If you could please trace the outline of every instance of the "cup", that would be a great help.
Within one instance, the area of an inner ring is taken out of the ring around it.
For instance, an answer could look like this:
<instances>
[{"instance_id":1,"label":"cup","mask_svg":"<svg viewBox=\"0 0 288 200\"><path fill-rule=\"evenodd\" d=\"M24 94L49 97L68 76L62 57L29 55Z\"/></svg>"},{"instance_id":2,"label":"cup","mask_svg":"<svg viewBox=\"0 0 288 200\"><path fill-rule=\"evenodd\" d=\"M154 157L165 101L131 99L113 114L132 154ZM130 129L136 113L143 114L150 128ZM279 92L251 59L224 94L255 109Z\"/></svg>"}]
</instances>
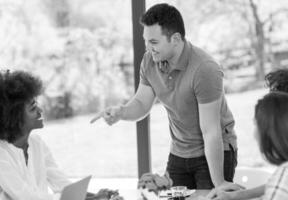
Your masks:
<instances>
[{"instance_id":1,"label":"cup","mask_svg":"<svg viewBox=\"0 0 288 200\"><path fill-rule=\"evenodd\" d=\"M171 187L172 199L173 200L185 200L185 198L187 187L185 186L173 186L175 187Z\"/></svg>"}]
</instances>

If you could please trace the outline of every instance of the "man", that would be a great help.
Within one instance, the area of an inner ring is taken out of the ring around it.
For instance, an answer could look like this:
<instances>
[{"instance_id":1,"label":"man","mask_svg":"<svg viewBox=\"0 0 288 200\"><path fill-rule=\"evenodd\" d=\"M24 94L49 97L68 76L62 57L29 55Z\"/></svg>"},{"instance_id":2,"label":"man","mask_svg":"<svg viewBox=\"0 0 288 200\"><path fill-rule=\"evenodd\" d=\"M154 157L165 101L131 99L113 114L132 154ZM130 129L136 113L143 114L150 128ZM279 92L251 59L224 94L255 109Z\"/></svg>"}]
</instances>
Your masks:
<instances>
[{"instance_id":1,"label":"man","mask_svg":"<svg viewBox=\"0 0 288 200\"><path fill-rule=\"evenodd\" d=\"M234 124L234 119L226 103L223 88L223 73L219 65L210 56L200 49L194 46L185 39L185 30L182 16L176 8L167 4L157 4L149 9L141 18L141 23L144 28L143 37L145 41L147 51L144 55L141 65L140 74L140 83L137 91L133 98L125 105L107 108L101 115L110 126L120 120L139 120L145 117L149 112L154 103L156 98L163 104L168 113L170 132L172 140L167 170L170 176L173 181L173 185L184 185L191 189L193 188L202 189L209 189L226 185L233 180L234 172L237 163L236 146L236 137L233 130ZM100 116L98 115L91 121L95 121Z\"/></svg>"}]
</instances>

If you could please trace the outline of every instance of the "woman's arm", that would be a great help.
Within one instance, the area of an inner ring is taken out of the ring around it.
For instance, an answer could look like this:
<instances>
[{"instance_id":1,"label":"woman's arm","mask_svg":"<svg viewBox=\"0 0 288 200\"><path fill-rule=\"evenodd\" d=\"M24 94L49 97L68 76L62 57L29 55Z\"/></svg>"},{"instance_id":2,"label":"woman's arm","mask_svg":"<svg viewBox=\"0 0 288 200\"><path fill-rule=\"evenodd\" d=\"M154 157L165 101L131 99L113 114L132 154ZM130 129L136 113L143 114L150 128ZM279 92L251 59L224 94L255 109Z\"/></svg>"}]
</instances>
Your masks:
<instances>
[{"instance_id":1,"label":"woman's arm","mask_svg":"<svg viewBox=\"0 0 288 200\"><path fill-rule=\"evenodd\" d=\"M265 189L265 185L262 185L257 187L249 189L244 189L235 191L231 191L230 188L224 188L224 190L213 190L208 196L207 195L208 199L223 200L243 200L257 198L263 196Z\"/></svg>"},{"instance_id":2,"label":"woman's arm","mask_svg":"<svg viewBox=\"0 0 288 200\"><path fill-rule=\"evenodd\" d=\"M256 198L263 196L265 189L265 185L262 185L254 188L242 190L239 190L231 193L233 194L231 200L233 199L234 200L240 200Z\"/></svg>"}]
</instances>

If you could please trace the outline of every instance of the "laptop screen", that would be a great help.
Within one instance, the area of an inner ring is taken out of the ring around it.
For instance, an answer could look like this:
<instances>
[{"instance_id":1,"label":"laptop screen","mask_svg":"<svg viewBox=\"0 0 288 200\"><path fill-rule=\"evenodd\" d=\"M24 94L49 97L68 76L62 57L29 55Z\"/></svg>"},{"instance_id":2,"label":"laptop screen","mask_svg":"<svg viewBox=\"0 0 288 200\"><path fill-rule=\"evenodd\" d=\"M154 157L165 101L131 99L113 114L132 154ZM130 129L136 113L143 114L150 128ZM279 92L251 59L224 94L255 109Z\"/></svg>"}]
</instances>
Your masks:
<instances>
[{"instance_id":1,"label":"laptop screen","mask_svg":"<svg viewBox=\"0 0 288 200\"><path fill-rule=\"evenodd\" d=\"M85 200L86 195L89 182L91 178L91 175L87 177L80 180L65 187L62 192L60 200Z\"/></svg>"}]
</instances>

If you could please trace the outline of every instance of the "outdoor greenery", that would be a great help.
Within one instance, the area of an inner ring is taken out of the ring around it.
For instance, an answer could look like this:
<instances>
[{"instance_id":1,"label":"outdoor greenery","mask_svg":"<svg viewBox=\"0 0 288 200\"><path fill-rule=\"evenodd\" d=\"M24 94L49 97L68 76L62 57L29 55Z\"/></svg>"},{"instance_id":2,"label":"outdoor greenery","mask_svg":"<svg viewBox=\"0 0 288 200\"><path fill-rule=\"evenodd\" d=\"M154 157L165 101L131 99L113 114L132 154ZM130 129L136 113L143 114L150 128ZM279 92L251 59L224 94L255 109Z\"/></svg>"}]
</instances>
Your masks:
<instances>
[{"instance_id":1,"label":"outdoor greenery","mask_svg":"<svg viewBox=\"0 0 288 200\"><path fill-rule=\"evenodd\" d=\"M0 22L1 28L0 35L1 43L0 50L1 56L0 60L1 68L24 69L38 73L44 81L46 86L46 90L43 100L46 116L50 119L64 118L79 114L83 114L100 110L109 105L120 103L127 100L133 93L133 72L131 6L129 0L88 0L84 2L79 0L33 0L29 1L11 0L0 0ZM282 62L276 62L274 55L278 52L288 51L288 41L286 37L288 25L284 22L288 20L288 6L285 0L279 0L276 5L272 0L237 0L233 1L225 0L211 1L207 0L199 1L169 0L165 1L147 0L147 7L160 2L167 2L177 6L183 15L187 29L187 38L197 45L205 49L214 55L223 66L226 72L226 92L237 92L240 87L234 84L241 70L241 77L245 77L247 81L263 80L264 74L273 67L281 67Z\"/></svg>"}]
</instances>

